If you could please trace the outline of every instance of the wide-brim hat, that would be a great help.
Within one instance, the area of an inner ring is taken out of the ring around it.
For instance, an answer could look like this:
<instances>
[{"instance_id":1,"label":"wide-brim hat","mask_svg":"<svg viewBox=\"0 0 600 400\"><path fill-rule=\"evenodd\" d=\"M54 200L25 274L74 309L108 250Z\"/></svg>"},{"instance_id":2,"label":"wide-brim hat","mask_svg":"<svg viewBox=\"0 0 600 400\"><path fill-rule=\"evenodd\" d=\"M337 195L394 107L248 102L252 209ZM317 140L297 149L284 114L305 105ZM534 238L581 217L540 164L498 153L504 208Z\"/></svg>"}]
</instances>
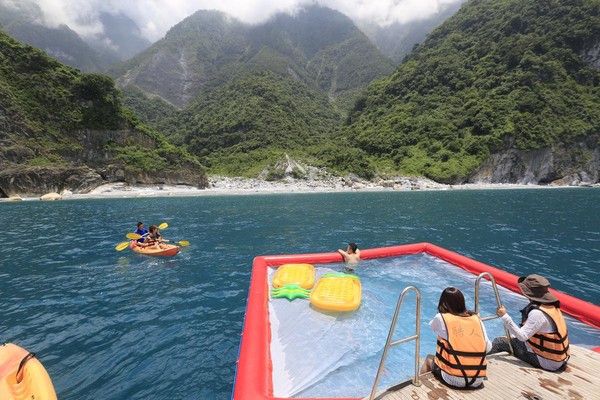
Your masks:
<instances>
[{"instance_id":1,"label":"wide-brim hat","mask_svg":"<svg viewBox=\"0 0 600 400\"><path fill-rule=\"evenodd\" d=\"M553 303L559 300L549 291L550 283L546 278L536 274L531 275L518 278L518 284L522 293L531 300L540 303Z\"/></svg>"}]
</instances>

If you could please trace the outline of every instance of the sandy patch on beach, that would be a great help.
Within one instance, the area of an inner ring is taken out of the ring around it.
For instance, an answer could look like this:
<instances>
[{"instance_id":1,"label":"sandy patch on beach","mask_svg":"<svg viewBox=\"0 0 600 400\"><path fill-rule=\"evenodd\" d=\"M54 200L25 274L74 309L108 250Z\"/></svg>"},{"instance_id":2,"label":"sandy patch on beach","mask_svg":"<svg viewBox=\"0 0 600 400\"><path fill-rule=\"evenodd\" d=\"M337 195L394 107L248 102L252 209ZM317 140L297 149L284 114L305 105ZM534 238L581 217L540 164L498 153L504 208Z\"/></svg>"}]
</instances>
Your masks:
<instances>
[{"instance_id":1,"label":"sandy patch on beach","mask_svg":"<svg viewBox=\"0 0 600 400\"><path fill-rule=\"evenodd\" d=\"M383 180L377 183L359 180L339 179L323 181L311 180L296 180L292 179L276 181L267 181L258 179L219 177L210 177L208 189L201 189L184 185L129 185L125 183L114 183L102 185L85 194L73 193L67 190L60 193L64 199L115 198L129 198L183 196L207 196L304 193L353 192L399 191L460 190L513 189L555 188L564 186L549 186L514 184L480 183L453 185L440 184L424 178L408 178L394 182ZM22 200L39 200L39 197L29 197ZM1 199L0 201L8 201L8 199Z\"/></svg>"}]
</instances>

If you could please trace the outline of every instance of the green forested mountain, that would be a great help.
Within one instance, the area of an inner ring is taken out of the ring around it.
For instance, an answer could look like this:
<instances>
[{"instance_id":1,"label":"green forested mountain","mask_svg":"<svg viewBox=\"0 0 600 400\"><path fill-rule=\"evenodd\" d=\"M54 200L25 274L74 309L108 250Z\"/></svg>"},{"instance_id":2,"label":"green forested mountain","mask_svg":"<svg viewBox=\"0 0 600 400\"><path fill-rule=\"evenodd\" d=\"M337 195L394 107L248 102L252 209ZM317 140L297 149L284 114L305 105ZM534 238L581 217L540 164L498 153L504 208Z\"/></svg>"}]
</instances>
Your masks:
<instances>
[{"instance_id":1,"label":"green forested mountain","mask_svg":"<svg viewBox=\"0 0 600 400\"><path fill-rule=\"evenodd\" d=\"M263 24L254 26L246 25L217 11L200 11L172 28L163 39L141 54L113 69L113 74L124 91L126 103L140 114L144 120L163 132L175 143L185 145L213 172L235 175L250 175L258 173L267 164L280 158L284 152L308 156L327 148L327 158L336 158L341 151L327 144L356 98L373 79L392 72L392 64L345 15L324 7L310 6L293 15L279 14ZM183 109L175 112L161 98ZM140 91L152 96L152 100L144 99Z\"/></svg>"},{"instance_id":2,"label":"green forested mountain","mask_svg":"<svg viewBox=\"0 0 600 400\"><path fill-rule=\"evenodd\" d=\"M5 32L21 42L42 49L49 55L65 64L79 69L85 72L101 72L105 70L111 65L131 57L149 46L150 42L141 36L140 31L135 22L123 15L119 14L115 15L104 13L100 14L100 21L104 28L105 34L85 40L66 25L61 25L57 27L50 27L42 23L44 16L39 6L35 2L28 0L23 0L19 2L8 2L0 0L0 25Z\"/></svg>"},{"instance_id":3,"label":"green forested mountain","mask_svg":"<svg viewBox=\"0 0 600 400\"><path fill-rule=\"evenodd\" d=\"M189 181L201 185L205 180L198 161L184 150L170 145L161 134L142 125L134 114L123 106L120 94L109 77L97 74L84 74L49 57L42 51L20 43L0 31L0 196L36 189L26 182L46 180L37 190L48 185L57 190L67 187L81 188L90 180L134 180L144 181L143 174L156 169L165 170L179 168L187 170Z\"/></svg>"},{"instance_id":4,"label":"green forested mountain","mask_svg":"<svg viewBox=\"0 0 600 400\"><path fill-rule=\"evenodd\" d=\"M17 8L15 4L9 6L0 1L0 25L4 31L21 42L28 44L43 50L52 57L66 64L80 69L87 72L97 72L107 68L110 64L118 61L118 57L111 51L100 52L94 49L75 32L65 25L54 28L45 27L42 23L43 15L38 5L32 2L24 1Z\"/></svg>"},{"instance_id":5,"label":"green forested mountain","mask_svg":"<svg viewBox=\"0 0 600 400\"><path fill-rule=\"evenodd\" d=\"M120 61L129 59L149 47L152 43L143 36L139 26L129 17L121 13L116 14L104 12L99 14L99 18L104 30L104 35L91 42L96 49L106 49L110 47L117 55Z\"/></svg>"},{"instance_id":6,"label":"green forested mountain","mask_svg":"<svg viewBox=\"0 0 600 400\"><path fill-rule=\"evenodd\" d=\"M200 11L189 17L169 30L165 37L135 57L111 68L110 73L116 80L119 87L124 88L133 86L154 97L158 97L178 107L184 107L196 96L207 83L213 82L230 69L236 67L245 48L246 26L220 12L214 11Z\"/></svg>"},{"instance_id":7,"label":"green forested mountain","mask_svg":"<svg viewBox=\"0 0 600 400\"><path fill-rule=\"evenodd\" d=\"M357 23L360 28L383 53L398 63L400 63L407 54L409 54L415 45L423 42L429 33L455 13L466 0L460 0L454 3L442 6L439 12L426 19L420 19L405 23L396 22L383 26L371 21L358 21Z\"/></svg>"},{"instance_id":8,"label":"green forested mountain","mask_svg":"<svg viewBox=\"0 0 600 400\"><path fill-rule=\"evenodd\" d=\"M381 171L423 174L437 181L452 182L464 181L490 154L506 149L534 150L587 138L597 150L600 130L600 78L597 49L600 44L600 2L595 0L471 0L435 31L407 57L391 76L371 84L366 95L356 102L340 137L355 144L369 155Z\"/></svg>"},{"instance_id":9,"label":"green forested mountain","mask_svg":"<svg viewBox=\"0 0 600 400\"><path fill-rule=\"evenodd\" d=\"M262 72L269 71L292 77L305 85L326 93L334 103L343 108L351 105L349 99L375 78L387 75L393 70L393 65L345 15L327 8L316 6L311 6L300 10L296 15L278 14L262 25L247 25L220 12L214 11L199 11L172 28L163 39L141 54L113 69L112 73L120 87L135 86L152 95L157 95L179 107L187 106L199 93L249 72Z\"/></svg>"},{"instance_id":10,"label":"green forested mountain","mask_svg":"<svg viewBox=\"0 0 600 400\"><path fill-rule=\"evenodd\" d=\"M231 80L217 88L199 96L190 106L176 117L172 124L169 119L161 127L174 142L187 144L190 151L199 156L203 164L210 168L211 172L232 175L256 175L270 162L274 162L285 152L291 155L307 155L310 147L318 147L328 141L341 121L325 95L298 82L293 78L267 71L242 76Z\"/></svg>"}]
</instances>

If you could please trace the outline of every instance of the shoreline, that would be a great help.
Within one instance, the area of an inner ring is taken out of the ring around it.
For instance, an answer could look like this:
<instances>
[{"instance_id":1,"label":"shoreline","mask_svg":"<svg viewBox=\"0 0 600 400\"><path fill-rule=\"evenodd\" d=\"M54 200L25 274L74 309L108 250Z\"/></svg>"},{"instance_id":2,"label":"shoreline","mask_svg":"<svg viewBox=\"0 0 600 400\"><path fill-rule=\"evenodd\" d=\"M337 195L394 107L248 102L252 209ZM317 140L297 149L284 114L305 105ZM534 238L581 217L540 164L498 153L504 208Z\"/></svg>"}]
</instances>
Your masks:
<instances>
[{"instance_id":1,"label":"shoreline","mask_svg":"<svg viewBox=\"0 0 600 400\"><path fill-rule=\"evenodd\" d=\"M208 189L200 189L183 185L136 185L132 186L124 183L114 183L102 185L86 193L73 193L69 191L63 191L56 200L101 199L159 197L190 197L239 195L325 193L393 192L476 190L536 189L576 188L581 186L559 186L524 184L478 183L455 185L446 185L423 179L400 185L391 185L385 182L379 183L360 181L314 181L286 180L274 182L247 178L224 178L218 177L210 180ZM12 198L0 199L0 202L10 202L16 200L31 201L40 200L39 196L34 197ZM600 187L599 183L590 187Z\"/></svg>"}]
</instances>

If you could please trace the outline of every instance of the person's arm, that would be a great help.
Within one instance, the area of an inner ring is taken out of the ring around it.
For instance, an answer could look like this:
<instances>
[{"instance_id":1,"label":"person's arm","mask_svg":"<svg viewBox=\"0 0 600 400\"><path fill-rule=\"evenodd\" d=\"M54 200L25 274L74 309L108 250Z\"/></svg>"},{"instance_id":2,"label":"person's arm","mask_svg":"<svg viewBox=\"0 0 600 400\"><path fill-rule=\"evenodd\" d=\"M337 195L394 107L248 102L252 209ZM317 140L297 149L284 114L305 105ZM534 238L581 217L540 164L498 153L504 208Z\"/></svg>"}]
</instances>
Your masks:
<instances>
[{"instance_id":1,"label":"person's arm","mask_svg":"<svg viewBox=\"0 0 600 400\"><path fill-rule=\"evenodd\" d=\"M430 326L433 331L439 336L446 340L447 340L448 337L446 327L442 317L441 314L437 313L434 317L429 323Z\"/></svg>"},{"instance_id":2,"label":"person's arm","mask_svg":"<svg viewBox=\"0 0 600 400\"><path fill-rule=\"evenodd\" d=\"M341 254L345 261L348 256L348 253L345 251L341 249L338 249L338 253Z\"/></svg>"},{"instance_id":3,"label":"person's arm","mask_svg":"<svg viewBox=\"0 0 600 400\"><path fill-rule=\"evenodd\" d=\"M357 249L355 253L357 256L359 260L360 258L360 251L357 247Z\"/></svg>"},{"instance_id":4,"label":"person's arm","mask_svg":"<svg viewBox=\"0 0 600 400\"><path fill-rule=\"evenodd\" d=\"M498 314L503 324L515 338L521 341L526 341L542 328L546 321L543 313L538 310L532 310L528 316L524 326L522 327L517 326L512 319L507 313L505 307L498 308Z\"/></svg>"},{"instance_id":5,"label":"person's arm","mask_svg":"<svg viewBox=\"0 0 600 400\"><path fill-rule=\"evenodd\" d=\"M486 353L487 353L491 350L492 346L492 343L489 338L486 331L485 324L480 320L484 337L484 338L486 345Z\"/></svg>"}]
</instances>

